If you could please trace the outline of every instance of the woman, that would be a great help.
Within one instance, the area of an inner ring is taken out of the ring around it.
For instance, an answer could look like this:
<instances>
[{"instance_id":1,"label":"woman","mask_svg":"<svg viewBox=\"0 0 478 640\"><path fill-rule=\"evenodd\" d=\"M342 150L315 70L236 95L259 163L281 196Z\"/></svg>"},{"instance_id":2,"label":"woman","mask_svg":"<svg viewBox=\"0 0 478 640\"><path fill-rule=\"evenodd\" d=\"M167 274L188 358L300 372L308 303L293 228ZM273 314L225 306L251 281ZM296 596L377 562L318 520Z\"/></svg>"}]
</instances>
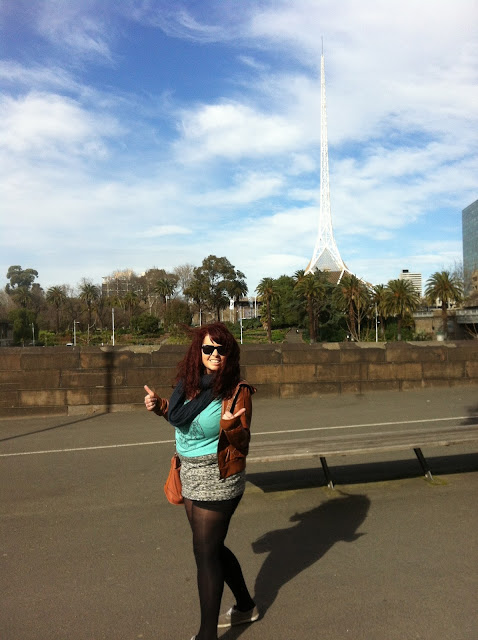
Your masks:
<instances>
[{"instance_id":1,"label":"woman","mask_svg":"<svg viewBox=\"0 0 478 640\"><path fill-rule=\"evenodd\" d=\"M245 583L240 565L235 556L224 544L231 518L244 493L245 483L245 463L249 446L252 409L251 396L256 390L240 378L239 347L235 339L222 323L215 323L192 330L192 342L185 357L179 364L175 388L169 401L159 397L146 386L145 406L148 410L165 417L175 428L177 451L181 461L182 490L186 512L193 535L193 546L196 563L201 616L200 631L191 640L217 640L217 629L254 621L260 616ZM226 613L219 617L219 611L225 581L236 599L236 604Z\"/></svg>"}]
</instances>

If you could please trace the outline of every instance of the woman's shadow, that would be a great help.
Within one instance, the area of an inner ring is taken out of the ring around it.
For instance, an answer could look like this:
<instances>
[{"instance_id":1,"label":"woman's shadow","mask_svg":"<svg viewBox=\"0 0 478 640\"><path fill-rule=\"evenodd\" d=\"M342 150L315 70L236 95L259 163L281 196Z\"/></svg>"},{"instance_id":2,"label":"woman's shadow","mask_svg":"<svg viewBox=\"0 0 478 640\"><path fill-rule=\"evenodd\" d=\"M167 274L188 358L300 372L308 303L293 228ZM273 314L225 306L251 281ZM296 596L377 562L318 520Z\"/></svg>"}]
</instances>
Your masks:
<instances>
[{"instance_id":1,"label":"woman's shadow","mask_svg":"<svg viewBox=\"0 0 478 640\"><path fill-rule=\"evenodd\" d=\"M338 541L353 542L363 535L356 532L365 519L371 502L365 495L350 495L341 493L341 497L334 498L309 511L296 514L289 519L295 526L268 532L252 543L254 553L268 553L255 582L255 597L262 618L267 616L267 612L274 602L281 588L296 576L319 560ZM248 625L230 628L220 639L234 640L239 637Z\"/></svg>"}]
</instances>

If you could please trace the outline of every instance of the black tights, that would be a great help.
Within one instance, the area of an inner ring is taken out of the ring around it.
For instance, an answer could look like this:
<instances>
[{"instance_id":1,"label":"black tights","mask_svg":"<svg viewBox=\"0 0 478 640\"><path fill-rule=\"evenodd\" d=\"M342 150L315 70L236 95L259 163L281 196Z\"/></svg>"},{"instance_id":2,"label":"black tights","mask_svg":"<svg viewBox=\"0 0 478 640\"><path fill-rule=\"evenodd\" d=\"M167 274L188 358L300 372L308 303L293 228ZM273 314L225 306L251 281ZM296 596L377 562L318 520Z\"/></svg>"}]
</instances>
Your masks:
<instances>
[{"instance_id":1,"label":"black tights","mask_svg":"<svg viewBox=\"0 0 478 640\"><path fill-rule=\"evenodd\" d=\"M255 606L244 580L241 568L235 556L224 544L231 518L242 496L230 500L211 502L194 501L184 498L186 511L193 535L193 547L197 568L197 579L199 595L201 616L201 624L199 632L196 636L197 640L217 640L217 625L224 583L228 585L236 599L236 606L241 610L248 610Z\"/></svg>"}]
</instances>

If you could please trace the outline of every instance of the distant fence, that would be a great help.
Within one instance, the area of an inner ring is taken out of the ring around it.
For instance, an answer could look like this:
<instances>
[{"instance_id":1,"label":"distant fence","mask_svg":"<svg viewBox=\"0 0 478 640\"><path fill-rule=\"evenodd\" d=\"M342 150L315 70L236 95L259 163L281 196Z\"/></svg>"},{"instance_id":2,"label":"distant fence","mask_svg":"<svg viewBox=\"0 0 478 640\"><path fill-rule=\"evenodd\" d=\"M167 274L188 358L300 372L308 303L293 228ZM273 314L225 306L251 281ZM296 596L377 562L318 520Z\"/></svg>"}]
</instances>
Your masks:
<instances>
[{"instance_id":1,"label":"distant fence","mask_svg":"<svg viewBox=\"0 0 478 640\"><path fill-rule=\"evenodd\" d=\"M403 391L420 388L469 384L478 386L478 340L448 342L338 343L313 344L243 345L241 349L242 376L256 387L261 397L285 398L346 393L365 393L377 390L392 390ZM129 410L142 407L144 394L143 384L153 387L161 395L169 397L177 366L185 351L183 346L164 345L159 347L16 347L0 349L0 417L55 414L76 415L102 411Z\"/></svg>"}]
</instances>

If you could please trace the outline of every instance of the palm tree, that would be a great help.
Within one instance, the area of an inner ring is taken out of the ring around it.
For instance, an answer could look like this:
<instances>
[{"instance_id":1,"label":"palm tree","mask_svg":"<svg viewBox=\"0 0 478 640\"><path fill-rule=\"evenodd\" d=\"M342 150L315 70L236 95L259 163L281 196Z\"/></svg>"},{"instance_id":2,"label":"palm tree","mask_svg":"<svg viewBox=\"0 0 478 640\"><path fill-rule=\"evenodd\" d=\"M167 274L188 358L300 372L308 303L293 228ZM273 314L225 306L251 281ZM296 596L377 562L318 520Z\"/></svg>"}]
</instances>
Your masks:
<instances>
[{"instance_id":1,"label":"palm tree","mask_svg":"<svg viewBox=\"0 0 478 640\"><path fill-rule=\"evenodd\" d=\"M410 280L405 280L395 279L388 282L386 289L386 296L383 307L384 313L388 315L397 317L398 321L397 328L397 339L401 341L401 333L402 321L407 314L411 314L416 310L420 303L420 298L419 294Z\"/></svg>"},{"instance_id":2,"label":"palm tree","mask_svg":"<svg viewBox=\"0 0 478 640\"><path fill-rule=\"evenodd\" d=\"M322 272L310 273L305 275L303 270L299 270L295 274L296 283L294 289L297 295L304 300L306 304L309 323L310 340L313 344L317 338L316 327L316 319L318 316L316 309L321 306L326 294L326 278Z\"/></svg>"},{"instance_id":3,"label":"palm tree","mask_svg":"<svg viewBox=\"0 0 478 640\"><path fill-rule=\"evenodd\" d=\"M235 303L239 303L240 298L244 296L248 293L248 288L246 283L245 276L242 272L238 271L236 273L237 277L231 281L228 287L228 292L230 296L234 299ZM236 307L233 314L236 315ZM234 316L234 322L236 319Z\"/></svg>"},{"instance_id":4,"label":"palm tree","mask_svg":"<svg viewBox=\"0 0 478 640\"><path fill-rule=\"evenodd\" d=\"M176 282L167 278L159 279L156 284L154 289L156 293L160 295L163 300L165 306L167 302L167 298L172 296L176 288Z\"/></svg>"},{"instance_id":5,"label":"palm tree","mask_svg":"<svg viewBox=\"0 0 478 640\"><path fill-rule=\"evenodd\" d=\"M58 334L60 323L60 312L61 308L65 303L67 298L64 286L52 286L47 290L46 297L47 302L51 304L55 307L56 311L56 331Z\"/></svg>"},{"instance_id":6,"label":"palm tree","mask_svg":"<svg viewBox=\"0 0 478 640\"><path fill-rule=\"evenodd\" d=\"M442 316L442 329L445 339L447 336L447 330L448 316L447 311L449 303L454 302L459 303L463 297L463 282L459 277L445 270L441 272L436 272L430 276L426 283L425 294L429 302L433 304L438 298L441 302Z\"/></svg>"},{"instance_id":7,"label":"palm tree","mask_svg":"<svg viewBox=\"0 0 478 640\"><path fill-rule=\"evenodd\" d=\"M271 327L272 323L271 310L271 304L272 300L276 298L276 293L274 283L274 278L266 277L261 280L255 290L260 298L266 303L267 323L267 334L269 343L272 343Z\"/></svg>"},{"instance_id":8,"label":"palm tree","mask_svg":"<svg viewBox=\"0 0 478 640\"><path fill-rule=\"evenodd\" d=\"M197 306L199 315L199 320L200 326L202 323L202 311L206 301L207 297L207 285L203 278L199 277L196 275L190 282L188 286L183 290L183 294L190 300L194 301Z\"/></svg>"},{"instance_id":9,"label":"palm tree","mask_svg":"<svg viewBox=\"0 0 478 640\"><path fill-rule=\"evenodd\" d=\"M365 316L370 304L370 296L369 291L365 283L356 276L352 274L344 274L340 282L336 286L333 295L334 300L338 308L347 313L347 324L351 337L355 340L360 340L361 321Z\"/></svg>"},{"instance_id":10,"label":"palm tree","mask_svg":"<svg viewBox=\"0 0 478 640\"><path fill-rule=\"evenodd\" d=\"M385 336L385 314L384 310L386 299L386 285L380 284L373 287L372 294L372 302L376 305L376 309L380 325L380 335L383 340Z\"/></svg>"},{"instance_id":11,"label":"palm tree","mask_svg":"<svg viewBox=\"0 0 478 640\"><path fill-rule=\"evenodd\" d=\"M92 326L91 325L91 318L93 303L98 299L99 295L99 288L91 283L92 282L83 281L80 290L79 298L85 303L87 307L88 319L88 327Z\"/></svg>"},{"instance_id":12,"label":"palm tree","mask_svg":"<svg viewBox=\"0 0 478 640\"><path fill-rule=\"evenodd\" d=\"M138 295L133 291L129 291L122 299L122 304L123 308L127 311L129 319L129 323L131 324L131 319L134 312L138 307L140 303L140 299Z\"/></svg>"}]
</instances>

